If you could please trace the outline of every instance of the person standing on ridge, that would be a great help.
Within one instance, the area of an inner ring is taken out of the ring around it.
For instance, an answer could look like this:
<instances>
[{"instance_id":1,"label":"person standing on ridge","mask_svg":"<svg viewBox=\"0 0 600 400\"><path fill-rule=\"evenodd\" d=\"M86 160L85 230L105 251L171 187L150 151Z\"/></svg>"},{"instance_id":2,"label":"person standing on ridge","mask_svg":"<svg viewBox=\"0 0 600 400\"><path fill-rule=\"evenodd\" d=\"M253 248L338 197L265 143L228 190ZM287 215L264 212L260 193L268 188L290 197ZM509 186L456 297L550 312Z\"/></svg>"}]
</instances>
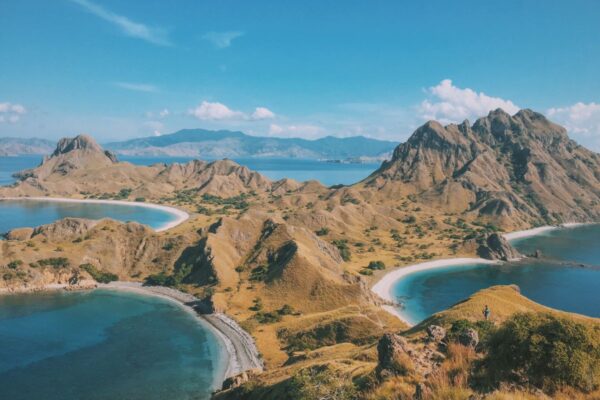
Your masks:
<instances>
[{"instance_id":1,"label":"person standing on ridge","mask_svg":"<svg viewBox=\"0 0 600 400\"><path fill-rule=\"evenodd\" d=\"M490 309L489 309L488 305L485 305L483 312L483 313L485 320L488 320L491 313Z\"/></svg>"}]
</instances>

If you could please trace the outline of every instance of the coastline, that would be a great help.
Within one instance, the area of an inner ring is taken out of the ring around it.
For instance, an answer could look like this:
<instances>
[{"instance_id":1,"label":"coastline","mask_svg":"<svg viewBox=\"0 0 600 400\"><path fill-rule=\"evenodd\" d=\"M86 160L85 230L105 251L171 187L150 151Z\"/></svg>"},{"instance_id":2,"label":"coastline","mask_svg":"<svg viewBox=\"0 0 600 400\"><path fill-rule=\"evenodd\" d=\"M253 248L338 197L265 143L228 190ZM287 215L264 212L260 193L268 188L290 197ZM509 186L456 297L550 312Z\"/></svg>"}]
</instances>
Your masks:
<instances>
[{"instance_id":1,"label":"coastline","mask_svg":"<svg viewBox=\"0 0 600 400\"><path fill-rule=\"evenodd\" d=\"M436 269L458 265L487 264L498 264L499 261L490 260L479 258L447 258L421 263L406 266L397 268L383 275L371 288L372 291L387 302L394 304L396 301L391 291L392 287L400 280L409 275L420 271ZM565 223L555 226L545 226L502 234L503 237L509 241L538 235L553 230L564 228L572 228L584 225L591 224L574 222L572 223ZM383 309L395 316L411 327L413 324L407 318L395 305L387 304L382 306Z\"/></svg>"},{"instance_id":2,"label":"coastline","mask_svg":"<svg viewBox=\"0 0 600 400\"><path fill-rule=\"evenodd\" d=\"M398 281L407 276L418 272L442 268L457 265L484 264L496 264L499 262L480 258L449 258L415 264L398 268L391 271L386 274L371 287L371 291L378 295L381 298L391 303L395 303L396 301L392 293L392 288ZM400 319L409 326L414 326L403 313L393 305L389 304L382 306L386 311Z\"/></svg>"},{"instance_id":3,"label":"coastline","mask_svg":"<svg viewBox=\"0 0 600 400\"><path fill-rule=\"evenodd\" d=\"M156 232L160 232L168 230L180 224L189 219L189 213L171 206L167 206L151 203L129 201L115 200L83 199L64 198L56 197L1 197L0 201L7 200L11 201L16 200L48 201L53 202L76 203L114 204L112 205L132 206L153 209L162 211L174 216L174 220L164 224L158 228L154 229Z\"/></svg>"},{"instance_id":4,"label":"coastline","mask_svg":"<svg viewBox=\"0 0 600 400\"><path fill-rule=\"evenodd\" d=\"M263 364L259 357L259 353L251 336L246 332L233 320L223 313L200 314L193 307L198 300L195 296L171 288L159 286L144 286L138 282L117 281L106 284L98 284L96 288L101 289L129 292L147 296L159 297L172 302L191 314L201 323L213 332L222 345L221 349L226 355L226 364L217 380L219 384L217 390L224 380L245 371L253 369L263 369Z\"/></svg>"},{"instance_id":5,"label":"coastline","mask_svg":"<svg viewBox=\"0 0 600 400\"><path fill-rule=\"evenodd\" d=\"M109 290L133 293L145 296L158 297L173 303L192 316L201 324L212 332L220 343L219 349L222 353L224 364L217 373L214 384L214 390L220 390L225 380L248 370L263 370L264 366L253 338L231 318L222 313L200 314L193 307L198 300L195 296L172 288L157 286L144 286L139 282L118 281L105 284L90 282L83 285L49 284L39 287L25 287L9 289L0 287L0 295L15 295L29 293L36 293L56 291L72 291Z\"/></svg>"}]
</instances>

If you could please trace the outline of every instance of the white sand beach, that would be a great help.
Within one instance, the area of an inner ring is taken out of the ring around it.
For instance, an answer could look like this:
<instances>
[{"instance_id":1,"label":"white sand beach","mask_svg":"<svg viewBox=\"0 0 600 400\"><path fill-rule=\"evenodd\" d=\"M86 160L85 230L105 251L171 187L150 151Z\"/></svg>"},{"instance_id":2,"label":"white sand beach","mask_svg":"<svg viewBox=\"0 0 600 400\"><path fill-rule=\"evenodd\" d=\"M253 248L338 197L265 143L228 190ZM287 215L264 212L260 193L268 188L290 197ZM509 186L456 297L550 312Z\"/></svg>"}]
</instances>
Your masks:
<instances>
[{"instance_id":1,"label":"white sand beach","mask_svg":"<svg viewBox=\"0 0 600 400\"><path fill-rule=\"evenodd\" d=\"M411 274L422 271L442 268L450 266L461 265L484 264L497 264L499 261L488 260L480 258L454 258L452 259L444 259L415 264L398 268L384 275L371 289L375 293L381 298L390 302L396 301L392 293L392 288L396 282ZM413 325L408 320L401 310L391 305L387 305L382 308L396 316L409 325Z\"/></svg>"},{"instance_id":2,"label":"white sand beach","mask_svg":"<svg viewBox=\"0 0 600 400\"><path fill-rule=\"evenodd\" d=\"M562 228L572 228L588 224L589 223L585 223L574 222L570 223L564 223L560 225L552 226L546 226L538 227L526 230L517 231L504 234L504 238L510 241L511 240L519 239L533 236L541 234L545 232Z\"/></svg>"},{"instance_id":3,"label":"white sand beach","mask_svg":"<svg viewBox=\"0 0 600 400\"><path fill-rule=\"evenodd\" d=\"M191 314L206 327L212 330L221 342L226 362L218 378L218 389L225 378L236 375L244 371L252 369L263 369L263 364L260 358L258 350L251 336L240 327L235 321L223 314L218 313L206 314L199 314L190 304L199 300L191 294L182 292L172 288L157 286L144 286L138 282L131 282L119 281L106 284L99 284L97 288L137 293L142 295L159 297L170 301L178 305Z\"/></svg>"},{"instance_id":4,"label":"white sand beach","mask_svg":"<svg viewBox=\"0 0 600 400\"><path fill-rule=\"evenodd\" d=\"M182 210L173 207L150 203L115 200L82 199L63 198L52 197L2 197L0 201L5 200L21 200L44 201L56 202L75 203L111 204L123 206L133 206L159 210L169 213L175 217L172 221L164 224L155 230L157 232L165 231L174 227L180 224L189 218L189 214Z\"/></svg>"}]
</instances>

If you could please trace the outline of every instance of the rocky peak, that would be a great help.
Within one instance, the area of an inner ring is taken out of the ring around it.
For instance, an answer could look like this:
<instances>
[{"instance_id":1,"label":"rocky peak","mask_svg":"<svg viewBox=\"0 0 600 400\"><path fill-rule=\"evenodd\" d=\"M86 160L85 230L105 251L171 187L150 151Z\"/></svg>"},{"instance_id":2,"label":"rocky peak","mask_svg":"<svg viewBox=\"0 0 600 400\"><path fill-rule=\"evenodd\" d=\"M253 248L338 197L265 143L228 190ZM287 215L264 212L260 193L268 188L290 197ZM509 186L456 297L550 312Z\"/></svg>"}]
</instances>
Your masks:
<instances>
[{"instance_id":1,"label":"rocky peak","mask_svg":"<svg viewBox=\"0 0 600 400\"><path fill-rule=\"evenodd\" d=\"M82 134L72 138L64 138L60 139L55 150L50 157L56 157L80 150L91 153L102 153L113 162L117 162L116 156L111 152L103 150L101 146L89 135Z\"/></svg>"}]
</instances>

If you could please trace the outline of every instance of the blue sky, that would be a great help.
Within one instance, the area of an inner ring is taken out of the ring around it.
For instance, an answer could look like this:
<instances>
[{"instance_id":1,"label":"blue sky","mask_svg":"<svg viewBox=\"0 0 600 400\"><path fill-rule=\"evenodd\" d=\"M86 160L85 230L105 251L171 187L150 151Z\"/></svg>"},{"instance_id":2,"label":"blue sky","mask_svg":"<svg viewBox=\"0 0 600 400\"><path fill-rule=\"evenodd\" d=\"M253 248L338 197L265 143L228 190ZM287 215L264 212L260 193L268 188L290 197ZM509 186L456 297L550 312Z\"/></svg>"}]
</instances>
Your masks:
<instances>
[{"instance_id":1,"label":"blue sky","mask_svg":"<svg viewBox=\"0 0 600 400\"><path fill-rule=\"evenodd\" d=\"M212 1L20 0L0 0L0 136L41 137L55 138L85 132L105 141L169 133L182 128L237 129L256 135L315 137L362 135L401 141L428 118L446 122L472 120L499 106L511 111L527 107L548 114L554 120L567 126L572 136L589 147L600 148L600 1L438 1L416 2L384 1Z\"/></svg>"}]
</instances>

